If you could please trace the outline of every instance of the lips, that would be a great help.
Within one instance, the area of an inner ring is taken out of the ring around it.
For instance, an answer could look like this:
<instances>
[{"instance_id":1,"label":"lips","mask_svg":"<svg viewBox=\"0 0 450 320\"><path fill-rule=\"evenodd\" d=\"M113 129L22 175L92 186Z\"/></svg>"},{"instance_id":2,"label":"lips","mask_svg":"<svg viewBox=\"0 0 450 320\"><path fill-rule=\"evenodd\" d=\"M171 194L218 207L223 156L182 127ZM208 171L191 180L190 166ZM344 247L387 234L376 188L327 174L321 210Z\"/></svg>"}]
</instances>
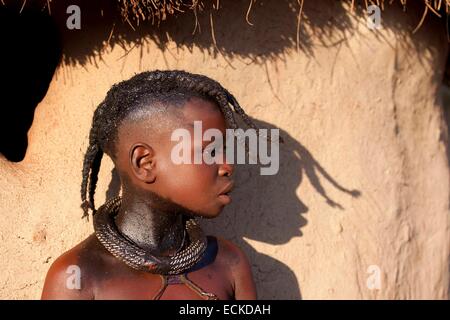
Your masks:
<instances>
[{"instance_id":1,"label":"lips","mask_svg":"<svg viewBox=\"0 0 450 320\"><path fill-rule=\"evenodd\" d=\"M234 182L230 182L219 194L218 197L221 202L225 205L230 203L231 201L232 200L230 195L228 194L233 190L234 186Z\"/></svg>"},{"instance_id":2,"label":"lips","mask_svg":"<svg viewBox=\"0 0 450 320\"><path fill-rule=\"evenodd\" d=\"M234 182L233 181L226 185L226 187L218 194L221 195L228 195L228 193L229 193L233 190L234 186Z\"/></svg>"}]
</instances>

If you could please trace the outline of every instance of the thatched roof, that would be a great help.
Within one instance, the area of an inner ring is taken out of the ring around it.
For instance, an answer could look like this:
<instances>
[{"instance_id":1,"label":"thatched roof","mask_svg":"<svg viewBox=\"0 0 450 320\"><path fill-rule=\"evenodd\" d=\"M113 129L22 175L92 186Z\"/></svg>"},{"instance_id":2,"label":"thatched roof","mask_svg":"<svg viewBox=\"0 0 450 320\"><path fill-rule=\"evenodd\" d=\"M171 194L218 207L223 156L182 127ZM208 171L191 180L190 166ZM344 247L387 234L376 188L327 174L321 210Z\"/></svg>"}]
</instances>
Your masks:
<instances>
[{"instance_id":1,"label":"thatched roof","mask_svg":"<svg viewBox=\"0 0 450 320\"><path fill-rule=\"evenodd\" d=\"M118 0L122 16L126 19L132 19L137 21L142 20L165 20L167 16L179 12L181 13L190 10L195 12L200 11L204 8L204 1L200 0ZM422 0L425 5L424 18L428 12L441 16L440 11L444 10L448 15L450 3L450 0ZM391 0L387 1L383 0L364 0L364 4L367 8L371 4L378 5L383 11L386 3L392 4L394 1L398 1L406 8L407 4L407 0ZM252 7L259 0L249 0L249 7L247 11L247 18ZM218 9L220 6L220 0L211 1L214 8ZM304 0L297 0L299 7L302 8ZM351 2L353 8L355 4L356 0L345 0Z\"/></svg>"},{"instance_id":2,"label":"thatched roof","mask_svg":"<svg viewBox=\"0 0 450 320\"><path fill-rule=\"evenodd\" d=\"M154 24L165 20L169 16L178 13L184 13L191 10L195 15L199 12L203 11L206 5L211 6L217 10L220 8L220 0L117 0L119 10L124 20L129 22L133 21L138 24L141 21L150 21ZM441 17L444 15L449 15L450 9L450 0L418 0L424 2L424 12L416 30L420 27L427 15L431 13ZM406 10L407 6L407 0L343 0L351 3L352 11L356 4L362 3L366 8L372 4L378 5L384 11L386 4L391 4L398 1ZM251 24L248 20L249 15L253 6L262 0L248 0L248 9L246 13L246 20ZM51 3L59 0L37 0L42 2L42 6L51 12ZM293 0L293 2L297 2L299 10L298 18L300 19L304 2L308 0ZM4 6L10 1L4 0L0 0ZM27 4L27 0L23 0L22 5L22 9ZM28 1L33 3L33 0Z\"/></svg>"}]
</instances>

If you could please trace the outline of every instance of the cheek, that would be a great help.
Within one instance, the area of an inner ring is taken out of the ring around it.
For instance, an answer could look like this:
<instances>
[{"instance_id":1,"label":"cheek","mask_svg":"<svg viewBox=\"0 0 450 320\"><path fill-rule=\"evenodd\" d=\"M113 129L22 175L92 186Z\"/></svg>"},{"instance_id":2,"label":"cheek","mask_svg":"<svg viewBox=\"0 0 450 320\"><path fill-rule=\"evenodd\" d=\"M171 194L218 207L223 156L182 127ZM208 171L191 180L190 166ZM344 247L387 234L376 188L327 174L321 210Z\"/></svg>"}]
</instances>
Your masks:
<instances>
[{"instance_id":1,"label":"cheek","mask_svg":"<svg viewBox=\"0 0 450 320\"><path fill-rule=\"evenodd\" d=\"M215 171L213 167L209 165L203 164L186 164L182 165L174 165L174 172L184 181L178 181L184 186L189 186L194 189L210 188L215 180Z\"/></svg>"},{"instance_id":2,"label":"cheek","mask_svg":"<svg viewBox=\"0 0 450 320\"><path fill-rule=\"evenodd\" d=\"M212 170L203 164L191 165L184 164L182 165L173 165L172 170L167 178L168 180L165 186L165 193L175 202L196 212L200 212L207 211L209 204L214 196L215 190L214 186L215 178Z\"/></svg>"},{"instance_id":3,"label":"cheek","mask_svg":"<svg viewBox=\"0 0 450 320\"><path fill-rule=\"evenodd\" d=\"M175 164L170 162L165 166L163 176L160 178L164 179L167 191L173 194L176 193L188 194L190 196L197 193L196 197L201 197L202 193L206 195L211 190L216 178L216 169L214 165L200 164Z\"/></svg>"}]
</instances>

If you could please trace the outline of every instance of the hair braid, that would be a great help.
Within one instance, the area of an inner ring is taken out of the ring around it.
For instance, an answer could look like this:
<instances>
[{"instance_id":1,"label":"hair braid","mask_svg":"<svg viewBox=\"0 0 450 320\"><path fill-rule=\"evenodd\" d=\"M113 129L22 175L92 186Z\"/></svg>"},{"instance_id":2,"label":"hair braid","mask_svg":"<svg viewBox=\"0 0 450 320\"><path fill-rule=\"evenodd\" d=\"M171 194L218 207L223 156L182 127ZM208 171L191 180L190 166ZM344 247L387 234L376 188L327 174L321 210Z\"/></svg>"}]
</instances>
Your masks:
<instances>
[{"instance_id":1,"label":"hair braid","mask_svg":"<svg viewBox=\"0 0 450 320\"><path fill-rule=\"evenodd\" d=\"M100 167L103 152L98 142L98 135L97 125L106 105L102 102L94 113L93 124L89 136L89 145L87 149L83 164L82 176L81 193L82 202L81 206L83 210L83 217L88 218L88 210L90 209L95 212L94 197L96 185L98 178L98 174ZM87 200L87 192L89 195L89 200Z\"/></svg>"},{"instance_id":2,"label":"hair braid","mask_svg":"<svg viewBox=\"0 0 450 320\"><path fill-rule=\"evenodd\" d=\"M82 202L81 206L83 210L83 218L86 217L88 218L88 211L91 206L89 202L86 198L88 183L89 178L93 160L94 159L97 152L95 148L95 146L89 145L84 157L83 168L82 172L81 195Z\"/></svg>"}]
</instances>

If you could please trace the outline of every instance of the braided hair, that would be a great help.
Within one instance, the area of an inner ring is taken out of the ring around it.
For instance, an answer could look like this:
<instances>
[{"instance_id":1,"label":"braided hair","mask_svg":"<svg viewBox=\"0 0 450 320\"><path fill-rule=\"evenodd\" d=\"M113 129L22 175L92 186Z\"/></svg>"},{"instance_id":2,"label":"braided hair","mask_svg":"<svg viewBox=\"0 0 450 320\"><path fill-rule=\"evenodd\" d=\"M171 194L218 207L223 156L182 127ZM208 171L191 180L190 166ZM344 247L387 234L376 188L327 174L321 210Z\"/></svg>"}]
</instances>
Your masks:
<instances>
[{"instance_id":1,"label":"braided hair","mask_svg":"<svg viewBox=\"0 0 450 320\"><path fill-rule=\"evenodd\" d=\"M238 126L234 117L234 113L238 114L247 126L256 130L258 129L246 114L232 94L215 81L203 75L194 74L179 70L169 71L157 71L143 72L134 76L128 80L123 81L112 86L105 98L95 110L89 137L89 145L84 157L82 173L81 196L82 201L83 217L88 217L89 208L95 213L94 196L101 162L104 152L113 158L115 154L115 143L117 139L118 129L122 121L135 110L142 106L144 101L150 100L160 102L164 104L176 102L181 94L186 98L195 96L215 102L219 107L225 119L226 125L235 130Z\"/></svg>"}]
</instances>

